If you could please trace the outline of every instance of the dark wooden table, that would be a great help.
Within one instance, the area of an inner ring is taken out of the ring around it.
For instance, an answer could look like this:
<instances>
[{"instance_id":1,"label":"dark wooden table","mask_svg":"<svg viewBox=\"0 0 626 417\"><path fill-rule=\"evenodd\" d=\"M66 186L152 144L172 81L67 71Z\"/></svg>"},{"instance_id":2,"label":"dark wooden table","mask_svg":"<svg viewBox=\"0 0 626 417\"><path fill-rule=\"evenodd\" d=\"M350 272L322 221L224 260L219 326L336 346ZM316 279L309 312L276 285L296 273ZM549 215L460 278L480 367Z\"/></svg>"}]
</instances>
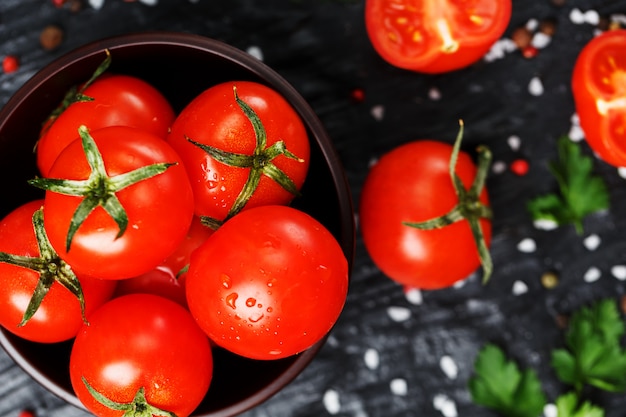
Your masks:
<instances>
[{"instance_id":1,"label":"dark wooden table","mask_svg":"<svg viewBox=\"0 0 626 417\"><path fill-rule=\"evenodd\" d=\"M549 364L551 349L562 345L563 331L557 324L557 317L601 298L621 299L626 286L614 267L626 264L626 182L618 170L596 159L596 170L611 188L611 209L586 218L584 235L577 235L572 226L546 231L535 227L524 205L529 198L557 189L546 164L556 158L556 139L565 134L578 135L569 80L576 55L599 27L593 17L620 19L626 11L626 0L567 0L560 6L549 0L514 0L513 18L504 37L510 38L514 28L551 19L556 23L556 33L534 58L524 58L519 50L504 50L463 71L430 77L390 67L377 56L368 41L363 23L363 1L315 0L159 0L157 5L117 0L105 0L99 9L87 4L80 10L55 6L51 0L1 0L0 5L0 56L15 55L21 60L18 72L0 75L0 106L33 74L55 58L83 44L102 37L134 31L167 29L202 34L257 54L285 78L308 100L330 133L344 164L357 210L362 183L372 161L395 146L414 139L430 138L453 142L460 117L466 122L465 148L486 143L493 151L495 164L487 182L495 214L492 253L496 270L489 285L483 286L477 273L458 287L437 291L404 293L403 288L386 278L371 262L358 235L351 290L343 314L318 357L295 381L273 398L245 415L252 417L324 416L329 415L364 417L418 416L424 417L455 416L487 417L494 414L472 403L467 388L477 350L487 342L496 343L523 366L536 368L550 402L563 392ZM81 417L87 414L62 402L32 381L4 352L0 352L0 417L15 417L22 409L32 409L41 417ZM622 417L626 414L625 396L597 394L592 399L607 409L606 417ZM52 23L65 31L62 43L51 52L40 47L41 31ZM541 283L541 275L554 270L560 278L558 287L547 290ZM517 175L508 168L518 158L530 163L527 175ZM362 102L353 99L355 89L365 93ZM580 142L584 152L592 155L585 142Z\"/></svg>"}]
</instances>

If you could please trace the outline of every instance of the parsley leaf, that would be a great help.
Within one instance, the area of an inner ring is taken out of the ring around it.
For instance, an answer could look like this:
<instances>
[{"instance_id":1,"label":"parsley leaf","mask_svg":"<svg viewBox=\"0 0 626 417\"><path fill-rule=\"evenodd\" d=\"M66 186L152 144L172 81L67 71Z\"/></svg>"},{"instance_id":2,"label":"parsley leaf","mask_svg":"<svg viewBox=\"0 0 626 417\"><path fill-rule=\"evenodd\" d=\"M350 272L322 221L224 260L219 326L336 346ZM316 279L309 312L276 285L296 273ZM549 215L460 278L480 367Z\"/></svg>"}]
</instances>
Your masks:
<instances>
[{"instance_id":1,"label":"parsley leaf","mask_svg":"<svg viewBox=\"0 0 626 417\"><path fill-rule=\"evenodd\" d=\"M578 234L583 234L583 226L582 222L585 216L594 212L609 208L609 193L606 185L601 177L593 175L593 158L582 154L580 147L565 135L558 140L558 160L550 163L549 167L559 186L560 194L549 194L536 197L527 203L527 208L530 212L534 221L543 220L553 221L559 225L573 224Z\"/></svg>"},{"instance_id":2,"label":"parsley leaf","mask_svg":"<svg viewBox=\"0 0 626 417\"><path fill-rule=\"evenodd\" d=\"M579 405L579 399L575 392L571 392L557 397L556 404L558 417L604 417L604 411L602 408L592 405L588 400Z\"/></svg>"},{"instance_id":3,"label":"parsley leaf","mask_svg":"<svg viewBox=\"0 0 626 417\"><path fill-rule=\"evenodd\" d=\"M608 391L619 392L626 390L626 351L621 347L620 340L625 330L624 323L620 316L616 301L608 299L600 301L588 308L582 308L573 314L565 339L566 349L555 349L552 354L552 365L561 381L571 385L580 392L586 384Z\"/></svg>"},{"instance_id":4,"label":"parsley leaf","mask_svg":"<svg viewBox=\"0 0 626 417\"><path fill-rule=\"evenodd\" d=\"M480 351L474 365L475 375L469 381L469 388L473 401L477 404L482 405L508 417L537 417L541 415L546 402L546 398L542 390L541 385L536 373L532 370L520 370L516 363L508 360L500 348L492 344L487 344Z\"/></svg>"}]
</instances>

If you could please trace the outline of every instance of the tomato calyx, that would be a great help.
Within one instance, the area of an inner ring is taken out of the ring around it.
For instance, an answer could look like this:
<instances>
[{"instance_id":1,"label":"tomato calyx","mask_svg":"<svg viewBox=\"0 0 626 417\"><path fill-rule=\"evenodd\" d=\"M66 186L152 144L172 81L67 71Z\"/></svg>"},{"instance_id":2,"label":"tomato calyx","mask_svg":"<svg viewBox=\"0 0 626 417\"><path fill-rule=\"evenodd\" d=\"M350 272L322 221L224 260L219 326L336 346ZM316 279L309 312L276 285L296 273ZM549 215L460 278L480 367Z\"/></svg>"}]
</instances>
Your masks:
<instances>
[{"instance_id":1,"label":"tomato calyx","mask_svg":"<svg viewBox=\"0 0 626 417\"><path fill-rule=\"evenodd\" d=\"M267 176L293 195L299 195L298 187L289 176L272 162L276 158L282 155L299 162L305 162L301 158L289 151L281 139L268 147L266 130L256 112L238 96L236 86L233 86L234 97L237 104L251 123L255 134L255 148L252 155L235 153L222 150L212 146L196 142L191 138L185 136L186 140L199 147L217 161L229 166L250 169L249 175L246 182L223 221L206 216L202 216L202 223L214 229L218 228L224 221L232 217L243 209L257 188L263 175Z\"/></svg>"},{"instance_id":2,"label":"tomato calyx","mask_svg":"<svg viewBox=\"0 0 626 417\"><path fill-rule=\"evenodd\" d=\"M109 50L105 49L106 56L104 60L96 69L89 79L81 86L72 86L66 93L59 106L55 108L44 122L44 129L42 129L41 136L45 133L54 121L70 106L75 103L92 101L95 99L84 94L85 90L108 69L111 63L111 55Z\"/></svg>"},{"instance_id":3,"label":"tomato calyx","mask_svg":"<svg viewBox=\"0 0 626 417\"><path fill-rule=\"evenodd\" d=\"M40 257L32 257L22 256L0 252L0 262L29 269L39 273L40 277L35 289L18 327L24 326L35 314L52 285L57 282L71 292L79 300L83 322L88 323L85 314L85 302L81 284L70 266L60 258L51 245L43 226L43 211L40 207L33 215L32 221Z\"/></svg>"},{"instance_id":4,"label":"tomato calyx","mask_svg":"<svg viewBox=\"0 0 626 417\"><path fill-rule=\"evenodd\" d=\"M128 403L120 403L111 400L93 388L88 382L84 376L82 380L90 394L101 404L110 409L124 412L123 417L150 417L154 416L173 417L177 417L175 413L157 408L148 403L145 396L145 391L144 387L140 387L132 401Z\"/></svg>"},{"instance_id":5,"label":"tomato calyx","mask_svg":"<svg viewBox=\"0 0 626 417\"><path fill-rule=\"evenodd\" d=\"M107 174L102 156L96 144L87 127L83 125L78 129L84 152L91 170L89 178L85 180L75 180L48 178L37 178L29 180L29 184L41 189L66 195L84 197L76 209L72 217L66 239L66 252L70 250L71 243L76 232L93 210L100 206L107 212L116 223L119 229L116 239L121 237L126 230L129 222L126 211L118 199L116 193L127 187L160 174L176 163L157 163L141 167L126 173L113 176Z\"/></svg>"},{"instance_id":6,"label":"tomato calyx","mask_svg":"<svg viewBox=\"0 0 626 417\"><path fill-rule=\"evenodd\" d=\"M477 172L473 182L469 189L466 189L455 170L463 134L464 125L462 120L459 120L460 127L454 144L449 166L449 173L459 202L448 212L441 216L421 222L402 222L407 226L423 230L431 230L441 228L462 220L467 220L474 238L483 270L483 283L488 282L493 270L493 264L480 222L481 218L492 219L492 209L480 201L480 196L484 187L492 157L491 151L485 146L478 146L477 151Z\"/></svg>"}]
</instances>

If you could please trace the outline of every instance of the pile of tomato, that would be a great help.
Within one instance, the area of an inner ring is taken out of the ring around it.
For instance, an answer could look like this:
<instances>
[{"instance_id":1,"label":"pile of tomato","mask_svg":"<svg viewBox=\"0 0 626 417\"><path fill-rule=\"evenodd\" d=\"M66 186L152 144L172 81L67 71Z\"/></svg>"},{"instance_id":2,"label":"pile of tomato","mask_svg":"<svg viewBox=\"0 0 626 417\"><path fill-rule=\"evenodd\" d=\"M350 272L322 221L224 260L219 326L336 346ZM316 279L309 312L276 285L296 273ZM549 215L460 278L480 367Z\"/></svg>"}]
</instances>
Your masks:
<instances>
[{"instance_id":1,"label":"pile of tomato","mask_svg":"<svg viewBox=\"0 0 626 417\"><path fill-rule=\"evenodd\" d=\"M211 86L188 103L178 114L155 87L136 77L107 71L109 54L92 78L72 90L44 124L35 150L40 175L29 184L46 191L43 197L17 207L0 222L1 326L23 338L44 344L72 340L69 372L74 392L87 409L99 416L117 416L122 411L137 410L131 415L190 415L205 396L212 380L213 362L212 349L222 348L247 358L269 361L298 354L321 340L333 326L343 307L348 287L348 262L337 240L319 221L289 204L299 193L308 173L310 145L305 126L297 113L278 92L260 83L236 80Z\"/></svg>"}]
</instances>

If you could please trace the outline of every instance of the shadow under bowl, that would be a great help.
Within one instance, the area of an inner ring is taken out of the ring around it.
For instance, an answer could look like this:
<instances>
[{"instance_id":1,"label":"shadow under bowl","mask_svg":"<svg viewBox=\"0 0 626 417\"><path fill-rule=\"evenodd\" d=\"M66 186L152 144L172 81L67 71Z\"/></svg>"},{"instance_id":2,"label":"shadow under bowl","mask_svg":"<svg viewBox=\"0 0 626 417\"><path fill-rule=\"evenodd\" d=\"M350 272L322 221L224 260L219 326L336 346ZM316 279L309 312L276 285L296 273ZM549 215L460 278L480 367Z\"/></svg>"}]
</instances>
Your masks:
<instances>
[{"instance_id":1,"label":"shadow under bowl","mask_svg":"<svg viewBox=\"0 0 626 417\"><path fill-rule=\"evenodd\" d=\"M41 124L60 102L69 88L87 80L104 58L107 48L112 56L111 72L137 76L152 84L164 94L178 113L196 95L213 85L224 81L249 80L266 84L281 93L300 115L308 131L311 144L311 156L309 173L300 196L295 199L292 205L310 214L327 227L338 240L351 266L354 255L355 233L352 200L344 171L333 145L319 119L307 103L287 81L266 65L247 53L221 42L192 34L165 32L149 32L112 37L85 45L57 59L38 72L17 91L0 111L0 177L12 179L5 182L4 198L0 201L0 218L20 205L43 195L26 182L38 174L33 149ZM323 340L301 354L275 361L249 360L216 348L214 376L208 394L192 416L198 417L223 417L237 415L258 405L274 395L295 378L312 360L323 344ZM71 341L50 345L28 342L1 328L0 344L16 363L46 389L76 407L85 409L72 391L68 369Z\"/></svg>"}]
</instances>

